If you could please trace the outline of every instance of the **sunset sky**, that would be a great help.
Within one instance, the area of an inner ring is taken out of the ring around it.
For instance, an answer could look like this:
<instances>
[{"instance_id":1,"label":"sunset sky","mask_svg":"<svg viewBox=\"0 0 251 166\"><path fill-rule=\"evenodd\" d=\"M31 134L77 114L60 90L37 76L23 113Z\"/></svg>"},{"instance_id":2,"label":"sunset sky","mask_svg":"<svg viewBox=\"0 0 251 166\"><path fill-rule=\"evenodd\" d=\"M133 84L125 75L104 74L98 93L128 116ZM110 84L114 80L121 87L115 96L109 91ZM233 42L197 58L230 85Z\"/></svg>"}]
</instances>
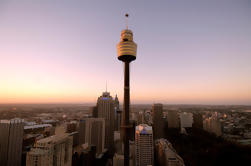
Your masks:
<instances>
[{"instance_id":1,"label":"sunset sky","mask_svg":"<svg viewBox=\"0 0 251 166\"><path fill-rule=\"evenodd\" d=\"M118 93L119 101L123 102L123 63L117 60L116 46L120 39L120 31L125 28L124 14L129 12L129 27L134 33L134 41L138 44L137 58L131 65L131 103L152 103L161 102L167 104L251 104L251 1L245 0L210 0L206 1L196 0L171 1L129 0L125 1L115 0L92 0L88 1L56 0L0 0L0 103L84 103L89 102L94 103L105 89L106 84L113 97Z\"/></svg>"}]
</instances>

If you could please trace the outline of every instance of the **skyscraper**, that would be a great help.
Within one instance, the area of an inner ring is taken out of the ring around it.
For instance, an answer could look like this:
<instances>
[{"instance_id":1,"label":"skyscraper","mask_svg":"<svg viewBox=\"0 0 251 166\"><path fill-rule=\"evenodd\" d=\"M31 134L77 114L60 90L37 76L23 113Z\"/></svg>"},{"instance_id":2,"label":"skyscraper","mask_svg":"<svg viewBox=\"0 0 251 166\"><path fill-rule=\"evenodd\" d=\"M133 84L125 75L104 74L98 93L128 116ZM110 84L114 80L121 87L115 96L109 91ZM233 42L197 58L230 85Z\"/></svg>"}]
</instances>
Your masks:
<instances>
[{"instance_id":1,"label":"skyscraper","mask_svg":"<svg viewBox=\"0 0 251 166\"><path fill-rule=\"evenodd\" d=\"M136 125L135 138L135 142L136 166L144 166L153 165L154 158L153 143L153 134L152 127L147 125L148 124L141 124L137 126Z\"/></svg>"},{"instance_id":2,"label":"skyscraper","mask_svg":"<svg viewBox=\"0 0 251 166\"><path fill-rule=\"evenodd\" d=\"M21 165L22 145L23 141L24 121L25 120L19 119L12 119L10 120L0 120L0 165L3 166L17 166Z\"/></svg>"},{"instance_id":3,"label":"skyscraper","mask_svg":"<svg viewBox=\"0 0 251 166\"><path fill-rule=\"evenodd\" d=\"M123 138L124 146L124 166L128 166L129 164L129 137L128 133L130 130L129 118L130 104L130 66L130 62L136 59L137 44L133 41L133 33L132 31L128 29L128 23L127 26L125 30L122 30L121 35L121 41L117 44L118 59L124 62L124 96L123 115L123 123L121 127L121 133ZM129 14L125 14L126 18L128 18Z\"/></svg>"},{"instance_id":4,"label":"skyscraper","mask_svg":"<svg viewBox=\"0 0 251 166\"><path fill-rule=\"evenodd\" d=\"M115 130L118 131L120 130L121 122L121 111L119 107L119 101L117 96L116 94L114 101L114 107L115 111L114 109L115 113Z\"/></svg>"},{"instance_id":5,"label":"skyscraper","mask_svg":"<svg viewBox=\"0 0 251 166\"><path fill-rule=\"evenodd\" d=\"M164 134L163 133L164 128L163 115L163 105L161 104L153 104L152 110L153 122L153 123L154 139L158 139L163 137Z\"/></svg>"},{"instance_id":6,"label":"skyscraper","mask_svg":"<svg viewBox=\"0 0 251 166\"><path fill-rule=\"evenodd\" d=\"M114 105L114 101L112 97L109 92L103 92L102 96L99 97L97 101L98 113L98 117L100 118L104 118L105 120L105 148L109 148L113 145L114 139L114 124L115 120Z\"/></svg>"},{"instance_id":7,"label":"skyscraper","mask_svg":"<svg viewBox=\"0 0 251 166\"><path fill-rule=\"evenodd\" d=\"M30 152L27 153L26 161L26 165L29 166L71 166L72 162L72 148L73 138L67 134L62 134L64 135L56 135L39 140L35 143L34 148L32 148Z\"/></svg>"}]
</instances>

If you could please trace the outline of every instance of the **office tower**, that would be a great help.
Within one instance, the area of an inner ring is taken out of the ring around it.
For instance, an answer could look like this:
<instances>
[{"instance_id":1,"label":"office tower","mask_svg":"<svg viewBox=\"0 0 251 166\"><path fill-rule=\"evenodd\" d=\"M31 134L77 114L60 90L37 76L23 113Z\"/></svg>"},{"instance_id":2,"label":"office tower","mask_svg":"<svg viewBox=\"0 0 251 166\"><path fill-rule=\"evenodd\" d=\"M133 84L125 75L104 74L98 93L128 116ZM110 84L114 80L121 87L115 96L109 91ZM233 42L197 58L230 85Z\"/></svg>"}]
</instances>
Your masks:
<instances>
[{"instance_id":1,"label":"office tower","mask_svg":"<svg viewBox=\"0 0 251 166\"><path fill-rule=\"evenodd\" d=\"M115 131L119 131L120 130L121 122L121 113L122 113L119 107L119 101L117 96L116 94L114 101L114 107L115 111L114 109L115 113Z\"/></svg>"},{"instance_id":2,"label":"office tower","mask_svg":"<svg viewBox=\"0 0 251 166\"><path fill-rule=\"evenodd\" d=\"M169 110L168 113L167 117L168 123L168 128L179 128L180 126L180 121L179 116L177 111Z\"/></svg>"},{"instance_id":3,"label":"office tower","mask_svg":"<svg viewBox=\"0 0 251 166\"><path fill-rule=\"evenodd\" d=\"M67 134L63 134L61 135L56 135L42 139L38 140L35 144L31 151L27 153L26 164L28 166L45 166L49 165L58 166L71 166L72 162L72 146L73 138Z\"/></svg>"},{"instance_id":4,"label":"office tower","mask_svg":"<svg viewBox=\"0 0 251 166\"><path fill-rule=\"evenodd\" d=\"M191 125L195 128L203 129L203 118L201 113L193 113L193 125Z\"/></svg>"},{"instance_id":5,"label":"office tower","mask_svg":"<svg viewBox=\"0 0 251 166\"><path fill-rule=\"evenodd\" d=\"M85 143L85 121L84 120L80 120L78 128L79 136L79 145L81 145Z\"/></svg>"},{"instance_id":6,"label":"office tower","mask_svg":"<svg viewBox=\"0 0 251 166\"><path fill-rule=\"evenodd\" d=\"M163 138L164 127L163 116L163 105L161 104L153 104L152 110L153 122L154 140L155 139Z\"/></svg>"},{"instance_id":7,"label":"office tower","mask_svg":"<svg viewBox=\"0 0 251 166\"><path fill-rule=\"evenodd\" d=\"M97 101L98 113L98 117L100 118L104 118L105 120L105 148L111 148L113 144L114 126L115 119L114 106L114 101L112 97L109 92L103 92L102 96L99 97Z\"/></svg>"},{"instance_id":8,"label":"office tower","mask_svg":"<svg viewBox=\"0 0 251 166\"><path fill-rule=\"evenodd\" d=\"M99 154L103 152L104 151L105 141L105 122L104 118L85 118L80 121L79 132L81 144L87 143L90 144L95 145L96 147L97 154Z\"/></svg>"},{"instance_id":9,"label":"office tower","mask_svg":"<svg viewBox=\"0 0 251 166\"><path fill-rule=\"evenodd\" d=\"M24 124L24 120L20 119L12 119L10 120L0 120L0 165L3 166L19 166L21 165L22 147L23 140Z\"/></svg>"},{"instance_id":10,"label":"office tower","mask_svg":"<svg viewBox=\"0 0 251 166\"><path fill-rule=\"evenodd\" d=\"M119 130L120 132L122 120L122 112L119 108L119 110L117 110L116 114L117 112L117 114L116 118L117 116L116 124L117 122L117 127L116 127L118 132Z\"/></svg>"},{"instance_id":11,"label":"office tower","mask_svg":"<svg viewBox=\"0 0 251 166\"><path fill-rule=\"evenodd\" d=\"M172 146L172 144L165 139L159 139L155 141L156 156L156 160L158 164L159 165L161 165L166 166L164 165L171 166L184 166L184 162L182 158L177 154L175 150Z\"/></svg>"},{"instance_id":12,"label":"office tower","mask_svg":"<svg viewBox=\"0 0 251 166\"><path fill-rule=\"evenodd\" d=\"M135 142L135 148L136 162L136 166L142 166L153 165L154 152L153 151L153 134L152 127L147 125L148 124L141 124L137 126L136 125Z\"/></svg>"},{"instance_id":13,"label":"office tower","mask_svg":"<svg viewBox=\"0 0 251 166\"><path fill-rule=\"evenodd\" d=\"M180 115L180 124L181 128L191 128L193 123L193 114L192 113L182 112Z\"/></svg>"},{"instance_id":14,"label":"office tower","mask_svg":"<svg viewBox=\"0 0 251 166\"><path fill-rule=\"evenodd\" d=\"M124 62L124 96L123 115L123 124L121 127L121 134L123 135L124 149L124 165L127 166L129 165L129 137L128 133L130 129L129 119L130 103L130 75L129 68L130 62L136 59L136 55L137 47L136 43L134 43L133 38L133 33L132 31L128 29L128 25L127 24L127 28L121 32L121 41L117 44L118 59ZM125 14L126 18L128 18L129 14Z\"/></svg>"}]
</instances>

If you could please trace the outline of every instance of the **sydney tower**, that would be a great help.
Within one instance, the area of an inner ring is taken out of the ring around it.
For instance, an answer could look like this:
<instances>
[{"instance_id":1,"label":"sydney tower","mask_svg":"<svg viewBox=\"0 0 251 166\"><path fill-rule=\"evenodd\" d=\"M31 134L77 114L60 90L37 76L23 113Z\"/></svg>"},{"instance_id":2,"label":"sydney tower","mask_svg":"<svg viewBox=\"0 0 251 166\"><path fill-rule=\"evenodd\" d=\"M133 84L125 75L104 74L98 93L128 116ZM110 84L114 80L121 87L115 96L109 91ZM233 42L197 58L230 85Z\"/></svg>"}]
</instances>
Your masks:
<instances>
[{"instance_id":1,"label":"sydney tower","mask_svg":"<svg viewBox=\"0 0 251 166\"><path fill-rule=\"evenodd\" d=\"M131 126L129 123L130 100L130 62L136 59L137 44L133 41L133 33L132 31L128 29L128 25L127 23L127 28L121 31L121 39L117 46L118 58L120 60L124 62L124 93L123 114L123 119L121 127L121 134L123 139L124 147L124 166L129 166L129 152L130 154L129 145L129 133ZM125 14L126 18L128 19L129 14Z\"/></svg>"}]
</instances>

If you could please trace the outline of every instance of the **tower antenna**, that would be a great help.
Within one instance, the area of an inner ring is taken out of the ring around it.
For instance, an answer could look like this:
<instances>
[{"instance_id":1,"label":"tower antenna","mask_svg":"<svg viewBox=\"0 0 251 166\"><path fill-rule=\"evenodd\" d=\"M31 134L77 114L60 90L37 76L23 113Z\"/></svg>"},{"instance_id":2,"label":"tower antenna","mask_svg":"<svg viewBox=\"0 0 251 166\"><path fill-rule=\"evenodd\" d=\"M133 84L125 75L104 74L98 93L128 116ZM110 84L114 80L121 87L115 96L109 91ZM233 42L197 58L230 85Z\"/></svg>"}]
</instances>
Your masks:
<instances>
[{"instance_id":1,"label":"tower antenna","mask_svg":"<svg viewBox=\"0 0 251 166\"><path fill-rule=\"evenodd\" d=\"M126 20L126 29L128 29L128 22L129 14L127 13L125 14Z\"/></svg>"}]
</instances>

